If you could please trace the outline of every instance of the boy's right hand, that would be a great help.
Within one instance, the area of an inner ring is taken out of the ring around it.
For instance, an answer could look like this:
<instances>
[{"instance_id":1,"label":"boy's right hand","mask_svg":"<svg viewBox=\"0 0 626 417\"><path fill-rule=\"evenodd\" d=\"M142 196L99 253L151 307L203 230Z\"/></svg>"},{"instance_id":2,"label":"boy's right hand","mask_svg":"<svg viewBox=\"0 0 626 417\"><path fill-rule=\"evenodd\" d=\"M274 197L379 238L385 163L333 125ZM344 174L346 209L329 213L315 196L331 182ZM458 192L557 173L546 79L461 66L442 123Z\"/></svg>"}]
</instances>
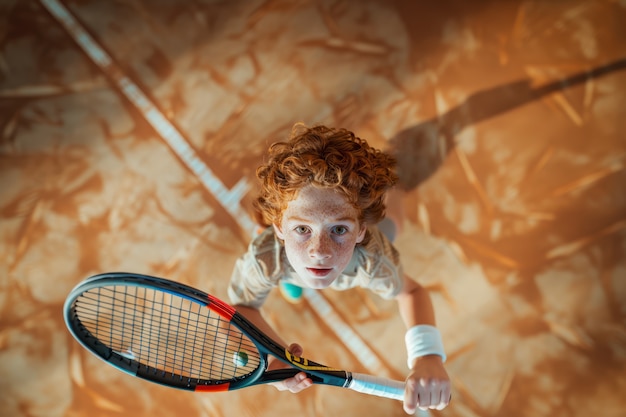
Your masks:
<instances>
[{"instance_id":1,"label":"boy's right hand","mask_svg":"<svg viewBox=\"0 0 626 417\"><path fill-rule=\"evenodd\" d=\"M272 383L269 385L272 385L280 391L289 391L293 393L297 393L313 385L313 383L311 379L307 377L305 372L300 372L293 377L282 381ZM303 348L299 344L293 343L287 349L290 353L296 356L302 356L303 352ZM286 368L290 366L278 360L273 360L268 367L268 370L272 370Z\"/></svg>"}]
</instances>

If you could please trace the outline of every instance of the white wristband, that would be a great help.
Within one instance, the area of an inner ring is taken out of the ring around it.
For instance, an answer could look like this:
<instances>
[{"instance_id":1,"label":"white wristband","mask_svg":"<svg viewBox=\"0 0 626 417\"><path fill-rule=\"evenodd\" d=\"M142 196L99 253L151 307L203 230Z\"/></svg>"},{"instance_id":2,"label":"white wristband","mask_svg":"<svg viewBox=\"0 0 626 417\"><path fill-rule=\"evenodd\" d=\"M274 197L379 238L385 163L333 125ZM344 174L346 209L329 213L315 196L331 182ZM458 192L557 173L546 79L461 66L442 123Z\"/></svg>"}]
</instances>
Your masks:
<instances>
[{"instance_id":1,"label":"white wristband","mask_svg":"<svg viewBox=\"0 0 626 417\"><path fill-rule=\"evenodd\" d=\"M446 362L446 355L444 351L441 335L439 331L436 327L429 325L417 325L412 327L406 332L405 337L408 358L407 362L409 369L413 367L413 362L419 357L434 354L441 356L443 362Z\"/></svg>"}]
</instances>

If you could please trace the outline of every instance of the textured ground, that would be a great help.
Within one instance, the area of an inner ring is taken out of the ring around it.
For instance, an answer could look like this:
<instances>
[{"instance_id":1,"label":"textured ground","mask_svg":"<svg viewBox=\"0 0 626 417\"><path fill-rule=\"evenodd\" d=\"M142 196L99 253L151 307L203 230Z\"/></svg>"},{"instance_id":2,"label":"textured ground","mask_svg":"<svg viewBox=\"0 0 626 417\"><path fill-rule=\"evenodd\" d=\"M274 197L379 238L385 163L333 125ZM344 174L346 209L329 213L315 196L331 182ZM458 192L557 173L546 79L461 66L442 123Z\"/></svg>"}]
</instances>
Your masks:
<instances>
[{"instance_id":1,"label":"textured ground","mask_svg":"<svg viewBox=\"0 0 626 417\"><path fill-rule=\"evenodd\" d=\"M347 127L376 146L398 151L404 195L391 210L403 220L397 243L407 272L431 290L449 358L446 366L454 382L454 400L443 416L623 416L626 404L626 250L626 3L622 0L439 1L434 5L410 1L279 1L127 1L67 0L62 3L94 42L79 44L77 28L68 31L49 0L0 0L0 408L5 416L268 416L296 414L306 416L404 416L400 403L321 386L295 396L264 387L218 395L196 395L148 384L108 367L78 346L65 329L61 314L63 301L73 285L97 272L123 270L158 275L192 284L223 297L234 261L245 249L251 232L246 213L254 188L254 170L268 144L286 137L293 122ZM333 311L321 315L314 299L293 306L273 293L265 311L269 319L287 340L299 341L313 360L365 372L365 361L374 357L376 374L402 379L406 375L403 329L394 304L357 290L343 293L323 292ZM326 322L337 314L368 344L369 352L353 352ZM201 164L189 167L167 140L176 137L191 145ZM102 47L111 61L88 55ZM222 185L233 192L221 195L214 187Z\"/></svg>"}]
</instances>

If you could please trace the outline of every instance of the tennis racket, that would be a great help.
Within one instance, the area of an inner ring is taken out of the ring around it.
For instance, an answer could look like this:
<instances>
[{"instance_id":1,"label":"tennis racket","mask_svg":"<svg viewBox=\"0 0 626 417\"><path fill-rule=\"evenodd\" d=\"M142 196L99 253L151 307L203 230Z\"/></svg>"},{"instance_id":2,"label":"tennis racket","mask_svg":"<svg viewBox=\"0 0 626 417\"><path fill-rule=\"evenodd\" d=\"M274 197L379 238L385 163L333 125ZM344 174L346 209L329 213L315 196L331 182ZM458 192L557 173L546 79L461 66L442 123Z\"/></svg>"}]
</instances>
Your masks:
<instances>
[{"instance_id":1,"label":"tennis racket","mask_svg":"<svg viewBox=\"0 0 626 417\"><path fill-rule=\"evenodd\" d=\"M404 382L332 368L292 354L284 347L273 341L231 306L211 295L183 284L160 278L130 273L105 273L88 278L73 289L66 300L64 307L64 315L67 326L74 337L88 350L111 365L134 376L171 387L201 392L227 391L284 380L304 371L314 383L348 388L362 393L400 400L404 398ZM268 371L268 354L291 366L291 368Z\"/></svg>"}]
</instances>

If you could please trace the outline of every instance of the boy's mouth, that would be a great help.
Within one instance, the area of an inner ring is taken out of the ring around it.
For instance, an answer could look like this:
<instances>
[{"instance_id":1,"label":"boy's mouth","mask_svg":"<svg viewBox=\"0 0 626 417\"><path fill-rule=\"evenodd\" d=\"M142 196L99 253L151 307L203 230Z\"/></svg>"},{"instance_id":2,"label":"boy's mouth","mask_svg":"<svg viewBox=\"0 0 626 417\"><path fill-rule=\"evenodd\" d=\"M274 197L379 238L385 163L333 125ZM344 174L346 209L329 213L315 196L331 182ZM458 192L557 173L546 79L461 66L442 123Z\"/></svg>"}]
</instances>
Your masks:
<instances>
[{"instance_id":1,"label":"boy's mouth","mask_svg":"<svg viewBox=\"0 0 626 417\"><path fill-rule=\"evenodd\" d=\"M308 272L312 274L314 276L322 278L328 275L332 270L332 268L306 268Z\"/></svg>"}]
</instances>

